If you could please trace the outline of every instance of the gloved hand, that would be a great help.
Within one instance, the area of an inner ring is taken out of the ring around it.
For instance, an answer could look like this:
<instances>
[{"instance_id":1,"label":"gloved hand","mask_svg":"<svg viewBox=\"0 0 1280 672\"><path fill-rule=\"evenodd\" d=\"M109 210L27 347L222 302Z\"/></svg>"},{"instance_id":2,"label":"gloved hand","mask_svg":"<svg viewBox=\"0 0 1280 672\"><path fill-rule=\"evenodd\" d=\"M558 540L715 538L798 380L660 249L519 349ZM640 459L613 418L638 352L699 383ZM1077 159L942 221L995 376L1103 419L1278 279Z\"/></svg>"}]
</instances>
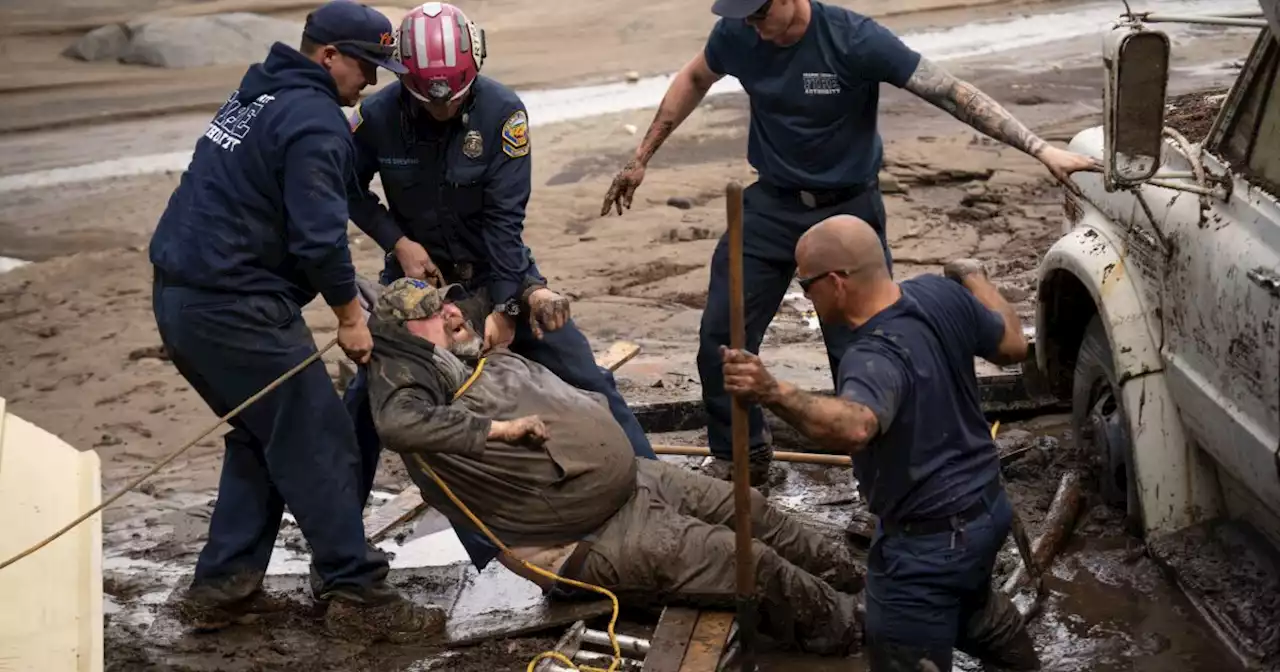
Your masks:
<instances>
[{"instance_id":1,"label":"gloved hand","mask_svg":"<svg viewBox=\"0 0 1280 672\"><path fill-rule=\"evenodd\" d=\"M357 289L357 293L360 303L361 308L367 313L372 313L373 308L381 294L382 290L381 286L369 279L357 274L355 278Z\"/></svg>"}]
</instances>

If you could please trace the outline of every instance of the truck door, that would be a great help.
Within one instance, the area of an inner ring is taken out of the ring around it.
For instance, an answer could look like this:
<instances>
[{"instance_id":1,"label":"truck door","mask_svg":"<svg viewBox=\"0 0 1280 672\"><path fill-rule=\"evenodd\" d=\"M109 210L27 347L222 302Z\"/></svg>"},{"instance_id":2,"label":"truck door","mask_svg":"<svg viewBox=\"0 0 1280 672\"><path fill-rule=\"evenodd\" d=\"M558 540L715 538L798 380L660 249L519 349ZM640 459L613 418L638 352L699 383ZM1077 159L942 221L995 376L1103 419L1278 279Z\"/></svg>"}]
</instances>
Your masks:
<instances>
[{"instance_id":1,"label":"truck door","mask_svg":"<svg viewBox=\"0 0 1280 672\"><path fill-rule=\"evenodd\" d=\"M1190 434L1253 499L1270 511L1270 520L1280 519L1280 281L1280 208L1276 207L1280 181L1280 49L1264 29L1215 130L1206 141L1205 167L1216 175L1229 171L1233 178L1232 194L1226 201L1211 196L1206 217L1178 223L1177 252L1167 267L1165 302L1166 348L1171 383ZM1224 480L1224 493L1237 511L1241 503L1239 488ZM1185 192L1177 198L1198 198Z\"/></svg>"}]
</instances>

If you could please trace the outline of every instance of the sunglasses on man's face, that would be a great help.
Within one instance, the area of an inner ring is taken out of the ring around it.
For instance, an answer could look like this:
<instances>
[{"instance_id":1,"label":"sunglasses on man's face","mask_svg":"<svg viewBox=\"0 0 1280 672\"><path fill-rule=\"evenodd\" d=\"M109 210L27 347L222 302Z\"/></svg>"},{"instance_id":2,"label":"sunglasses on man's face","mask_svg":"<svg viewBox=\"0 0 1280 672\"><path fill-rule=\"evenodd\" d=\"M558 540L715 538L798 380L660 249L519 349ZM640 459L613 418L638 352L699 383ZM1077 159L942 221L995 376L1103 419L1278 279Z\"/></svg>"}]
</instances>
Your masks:
<instances>
[{"instance_id":1,"label":"sunglasses on man's face","mask_svg":"<svg viewBox=\"0 0 1280 672\"><path fill-rule=\"evenodd\" d=\"M767 1L747 17L747 21L761 21L768 17L767 16L773 3L773 0L765 0Z\"/></svg>"},{"instance_id":2,"label":"sunglasses on man's face","mask_svg":"<svg viewBox=\"0 0 1280 672\"><path fill-rule=\"evenodd\" d=\"M846 270L833 270L818 273L811 276L798 278L797 282L803 292L808 293L812 285L829 275L835 274L844 277L848 277L850 271Z\"/></svg>"}]
</instances>

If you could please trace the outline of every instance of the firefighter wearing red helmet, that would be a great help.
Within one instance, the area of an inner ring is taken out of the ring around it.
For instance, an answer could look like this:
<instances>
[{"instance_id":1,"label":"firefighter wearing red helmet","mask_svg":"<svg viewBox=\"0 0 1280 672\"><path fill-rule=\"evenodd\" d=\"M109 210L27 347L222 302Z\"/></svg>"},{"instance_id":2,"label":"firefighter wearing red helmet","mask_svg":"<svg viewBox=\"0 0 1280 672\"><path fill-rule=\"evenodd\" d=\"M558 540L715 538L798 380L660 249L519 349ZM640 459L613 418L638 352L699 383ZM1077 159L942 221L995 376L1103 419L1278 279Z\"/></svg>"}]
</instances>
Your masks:
<instances>
[{"instance_id":1,"label":"firefighter wearing red helmet","mask_svg":"<svg viewBox=\"0 0 1280 672\"><path fill-rule=\"evenodd\" d=\"M381 283L385 285L404 275L434 282L459 284L494 308L472 322L483 332L486 348L504 346L545 366L573 386L604 395L638 456L656 458L641 426L617 390L612 375L596 365L590 344L569 317L568 301L549 289L522 237L526 206L531 193L531 148L526 107L515 91L480 74L486 55L484 31L453 4L429 2L410 10L401 23L397 45L406 74L356 107L349 119L356 143L358 180L349 208L352 221L387 252ZM355 419L367 465L365 494L371 486L379 448L369 409L363 369L347 391L346 402ZM368 189L374 174L380 175L387 200L385 205ZM460 534L478 565L488 561L476 555L481 538Z\"/></svg>"}]
</instances>

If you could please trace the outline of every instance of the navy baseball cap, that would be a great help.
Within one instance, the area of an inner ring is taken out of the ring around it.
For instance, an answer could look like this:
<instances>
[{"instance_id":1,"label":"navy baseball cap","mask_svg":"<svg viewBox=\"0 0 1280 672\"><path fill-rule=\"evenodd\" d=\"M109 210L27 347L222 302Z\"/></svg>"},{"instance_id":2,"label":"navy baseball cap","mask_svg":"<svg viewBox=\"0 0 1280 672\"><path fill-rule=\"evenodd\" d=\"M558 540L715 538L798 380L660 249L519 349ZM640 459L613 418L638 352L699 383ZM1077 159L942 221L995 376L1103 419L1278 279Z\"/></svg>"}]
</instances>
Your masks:
<instances>
[{"instance_id":1,"label":"navy baseball cap","mask_svg":"<svg viewBox=\"0 0 1280 672\"><path fill-rule=\"evenodd\" d=\"M388 18L379 12L365 5L349 0L331 0L310 13L307 18L303 33L311 41L324 45L332 45L344 54L367 61L397 74L406 74L408 69L396 58L396 32Z\"/></svg>"},{"instance_id":2,"label":"navy baseball cap","mask_svg":"<svg viewBox=\"0 0 1280 672\"><path fill-rule=\"evenodd\" d=\"M712 12L717 15L725 18L734 19L745 19L772 0L716 0L712 7Z\"/></svg>"}]
</instances>

